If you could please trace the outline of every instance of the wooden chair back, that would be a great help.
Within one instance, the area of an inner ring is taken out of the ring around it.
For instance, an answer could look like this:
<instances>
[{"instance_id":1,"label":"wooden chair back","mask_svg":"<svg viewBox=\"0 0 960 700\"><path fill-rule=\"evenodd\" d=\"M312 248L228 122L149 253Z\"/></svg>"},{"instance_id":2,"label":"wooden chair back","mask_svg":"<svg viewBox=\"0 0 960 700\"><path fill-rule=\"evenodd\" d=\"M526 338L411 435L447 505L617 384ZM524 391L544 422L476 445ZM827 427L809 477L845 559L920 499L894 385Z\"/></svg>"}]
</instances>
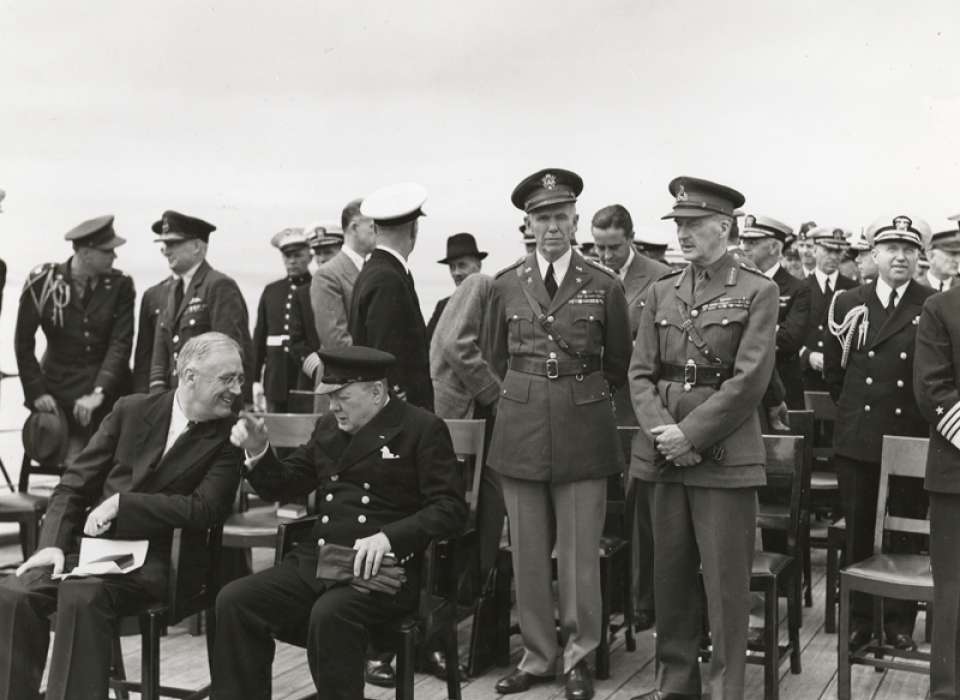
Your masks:
<instances>
[{"instance_id":1,"label":"wooden chair back","mask_svg":"<svg viewBox=\"0 0 960 700\"><path fill-rule=\"evenodd\" d=\"M444 419L450 434L454 451L461 465L471 522L475 521L478 498L485 458L485 433L486 421L482 419Z\"/></svg>"},{"instance_id":2,"label":"wooden chair back","mask_svg":"<svg viewBox=\"0 0 960 700\"><path fill-rule=\"evenodd\" d=\"M310 390L295 389L288 392L288 406L293 413L309 413L324 414L329 412L329 397L324 394L317 394Z\"/></svg>"},{"instance_id":3,"label":"wooden chair back","mask_svg":"<svg viewBox=\"0 0 960 700\"><path fill-rule=\"evenodd\" d=\"M832 431L828 428L835 422L837 414L837 407L829 393L824 391L804 391L804 408L814 412L814 441L811 446L814 461L829 461L833 459Z\"/></svg>"},{"instance_id":4,"label":"wooden chair back","mask_svg":"<svg viewBox=\"0 0 960 700\"><path fill-rule=\"evenodd\" d=\"M815 418L813 410L788 410L787 415L787 422L789 429L789 434L804 437L803 448L803 462L801 476L801 509L809 509L810 501L811 478L813 466L813 445L815 430Z\"/></svg>"},{"instance_id":5,"label":"wooden chair back","mask_svg":"<svg viewBox=\"0 0 960 700\"><path fill-rule=\"evenodd\" d=\"M887 507L891 476L920 479L924 479L929 442L928 438L894 436L884 434L882 447L881 466L877 505L877 517L875 526L874 553L881 553L885 531L909 533L930 536L930 524L928 519L913 518L890 515Z\"/></svg>"},{"instance_id":6,"label":"wooden chair back","mask_svg":"<svg viewBox=\"0 0 960 700\"><path fill-rule=\"evenodd\" d=\"M796 556L798 550L801 507L801 480L804 458L804 438L800 436L786 435L764 435L763 440L766 453L766 462L765 467L767 483L757 491L759 503L789 504L789 519L787 527L787 555Z\"/></svg>"},{"instance_id":7,"label":"wooden chair back","mask_svg":"<svg viewBox=\"0 0 960 700\"><path fill-rule=\"evenodd\" d=\"M271 446L283 448L291 448L298 447L307 442L312 434L317 421L325 414L309 413L305 414L289 413L264 413L257 416L264 420Z\"/></svg>"}]
</instances>

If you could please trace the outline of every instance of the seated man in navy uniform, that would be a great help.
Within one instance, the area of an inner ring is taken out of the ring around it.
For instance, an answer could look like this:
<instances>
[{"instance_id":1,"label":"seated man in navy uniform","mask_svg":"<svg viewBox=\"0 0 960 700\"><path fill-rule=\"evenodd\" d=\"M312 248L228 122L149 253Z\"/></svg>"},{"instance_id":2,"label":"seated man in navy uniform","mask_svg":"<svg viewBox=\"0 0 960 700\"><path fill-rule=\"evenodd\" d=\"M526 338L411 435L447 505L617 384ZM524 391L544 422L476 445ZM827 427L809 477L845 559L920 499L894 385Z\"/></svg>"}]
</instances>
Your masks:
<instances>
[{"instance_id":1,"label":"seated man in navy uniform","mask_svg":"<svg viewBox=\"0 0 960 700\"><path fill-rule=\"evenodd\" d=\"M456 458L445 423L431 413L389 395L386 373L395 360L389 353L359 346L320 352L325 372L317 391L329 393L331 413L319 419L310 440L281 461L268 446L269 437L262 421L246 413L233 429L232 441L247 451L248 481L266 499L284 501L316 490L319 516L311 539L289 553L280 566L229 583L218 596L216 642L212 666L214 698L270 698L271 687L270 668L277 638L306 645L309 666L320 698L363 699L364 663L369 627L387 622L416 607L419 589L419 557L431 540L460 534L466 522L467 508ZM354 582L340 583L317 576L320 549L329 543L355 549ZM405 568L406 583L393 595L359 590L363 582L375 577L388 553Z\"/></svg>"},{"instance_id":2,"label":"seated man in navy uniform","mask_svg":"<svg viewBox=\"0 0 960 700\"><path fill-rule=\"evenodd\" d=\"M231 407L243 381L241 358L236 342L220 333L208 333L188 341L178 359L179 389L155 395L138 394L121 398L52 493L42 527L38 550L11 576L0 583L0 698L37 698L50 641L50 616L54 613L55 629L46 694L49 700L107 697L111 657L111 639L118 618L166 596L171 532L174 528L205 529L222 522L229 513L239 480L242 455L229 441L234 418ZM77 564L80 536L149 540L149 549L142 567L124 575L53 580L52 576L71 569Z\"/></svg>"},{"instance_id":3,"label":"seated man in navy uniform","mask_svg":"<svg viewBox=\"0 0 960 700\"><path fill-rule=\"evenodd\" d=\"M73 254L65 263L40 265L31 272L20 298L14 345L26 403L30 411L65 412L70 429L69 461L79 452L118 397L130 391L129 361L132 348L135 293L133 279L113 267L117 248L126 242L114 232L112 214L81 223L63 237L73 245ZM47 349L39 363L35 354L35 334L41 327L47 340Z\"/></svg>"}]
</instances>

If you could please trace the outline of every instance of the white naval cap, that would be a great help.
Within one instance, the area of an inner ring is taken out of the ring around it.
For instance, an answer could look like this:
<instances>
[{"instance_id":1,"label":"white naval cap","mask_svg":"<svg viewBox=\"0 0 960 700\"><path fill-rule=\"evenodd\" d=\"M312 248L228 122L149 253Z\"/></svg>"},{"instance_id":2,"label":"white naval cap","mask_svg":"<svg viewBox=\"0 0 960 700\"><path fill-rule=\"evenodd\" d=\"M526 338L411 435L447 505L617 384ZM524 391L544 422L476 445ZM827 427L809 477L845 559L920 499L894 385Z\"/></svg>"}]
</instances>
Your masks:
<instances>
[{"instance_id":1,"label":"white naval cap","mask_svg":"<svg viewBox=\"0 0 960 700\"><path fill-rule=\"evenodd\" d=\"M741 233L741 238L750 239L773 238L782 242L786 242L789 237L793 235L793 229L786 224L771 217L756 215L746 215L744 218L743 227Z\"/></svg>"},{"instance_id":2,"label":"white naval cap","mask_svg":"<svg viewBox=\"0 0 960 700\"><path fill-rule=\"evenodd\" d=\"M273 246L283 251L285 248L302 247L308 246L309 238L308 234L304 229L295 227L286 228L272 236L270 241Z\"/></svg>"},{"instance_id":3,"label":"white naval cap","mask_svg":"<svg viewBox=\"0 0 960 700\"><path fill-rule=\"evenodd\" d=\"M427 192L424 187L416 183L400 183L381 188L364 198L361 207L361 214L382 225L395 225L405 223L425 215L421 208L427 198Z\"/></svg>"},{"instance_id":4,"label":"white naval cap","mask_svg":"<svg viewBox=\"0 0 960 700\"><path fill-rule=\"evenodd\" d=\"M884 216L877 219L867 228L865 235L874 245L886 241L903 241L922 247L931 239L931 230L929 224L921 218L899 213L892 216Z\"/></svg>"}]
</instances>

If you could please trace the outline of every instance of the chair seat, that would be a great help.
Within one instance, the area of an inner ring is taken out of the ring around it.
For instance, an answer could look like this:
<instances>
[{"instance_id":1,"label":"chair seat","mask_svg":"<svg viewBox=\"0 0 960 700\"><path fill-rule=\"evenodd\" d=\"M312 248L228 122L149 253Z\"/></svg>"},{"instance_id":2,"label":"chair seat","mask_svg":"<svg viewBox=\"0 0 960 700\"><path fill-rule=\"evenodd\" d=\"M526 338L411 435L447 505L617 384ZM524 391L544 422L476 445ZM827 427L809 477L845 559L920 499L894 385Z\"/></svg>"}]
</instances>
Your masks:
<instances>
[{"instance_id":1,"label":"chair seat","mask_svg":"<svg viewBox=\"0 0 960 700\"><path fill-rule=\"evenodd\" d=\"M12 515L26 512L45 511L49 499L48 496L30 493L13 492L12 493L0 495L0 517L7 515Z\"/></svg>"},{"instance_id":2,"label":"chair seat","mask_svg":"<svg viewBox=\"0 0 960 700\"><path fill-rule=\"evenodd\" d=\"M867 559L847 567L841 574L877 582L888 582L893 584L911 586L921 586L933 589L933 583L930 558L926 555L916 554L876 554Z\"/></svg>"},{"instance_id":3,"label":"chair seat","mask_svg":"<svg viewBox=\"0 0 960 700\"><path fill-rule=\"evenodd\" d=\"M275 504L256 508L252 508L241 513L235 513L229 516L223 525L223 538L224 546L231 547L246 547L253 546L250 540L255 540L267 546L274 546L278 525L283 522L289 522L290 519L281 518L277 516Z\"/></svg>"},{"instance_id":4,"label":"chair seat","mask_svg":"<svg viewBox=\"0 0 960 700\"><path fill-rule=\"evenodd\" d=\"M774 504L761 504L758 514L757 521L758 527L764 529L787 530L790 524L790 509L789 505Z\"/></svg>"},{"instance_id":5,"label":"chair seat","mask_svg":"<svg viewBox=\"0 0 960 700\"><path fill-rule=\"evenodd\" d=\"M811 489L816 490L836 490L839 488L836 473L815 471L811 475Z\"/></svg>"},{"instance_id":6,"label":"chair seat","mask_svg":"<svg viewBox=\"0 0 960 700\"><path fill-rule=\"evenodd\" d=\"M783 554L772 552L760 551L755 553L752 568L751 575L777 576L787 568L793 561L793 557Z\"/></svg>"}]
</instances>

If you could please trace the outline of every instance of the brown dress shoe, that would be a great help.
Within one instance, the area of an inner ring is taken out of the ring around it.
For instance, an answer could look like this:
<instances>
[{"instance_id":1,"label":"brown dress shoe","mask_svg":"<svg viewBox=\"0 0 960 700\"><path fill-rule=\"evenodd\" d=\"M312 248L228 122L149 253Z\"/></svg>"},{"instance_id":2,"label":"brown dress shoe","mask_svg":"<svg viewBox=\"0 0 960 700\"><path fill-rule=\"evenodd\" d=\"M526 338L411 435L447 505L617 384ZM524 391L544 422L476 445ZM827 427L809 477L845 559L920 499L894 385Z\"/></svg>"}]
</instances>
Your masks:
<instances>
[{"instance_id":1,"label":"brown dress shoe","mask_svg":"<svg viewBox=\"0 0 960 700\"><path fill-rule=\"evenodd\" d=\"M509 694L526 692L534 685L554 680L555 676L540 676L528 673L517 668L513 672L497 681L495 688L496 692L503 694Z\"/></svg>"}]
</instances>

